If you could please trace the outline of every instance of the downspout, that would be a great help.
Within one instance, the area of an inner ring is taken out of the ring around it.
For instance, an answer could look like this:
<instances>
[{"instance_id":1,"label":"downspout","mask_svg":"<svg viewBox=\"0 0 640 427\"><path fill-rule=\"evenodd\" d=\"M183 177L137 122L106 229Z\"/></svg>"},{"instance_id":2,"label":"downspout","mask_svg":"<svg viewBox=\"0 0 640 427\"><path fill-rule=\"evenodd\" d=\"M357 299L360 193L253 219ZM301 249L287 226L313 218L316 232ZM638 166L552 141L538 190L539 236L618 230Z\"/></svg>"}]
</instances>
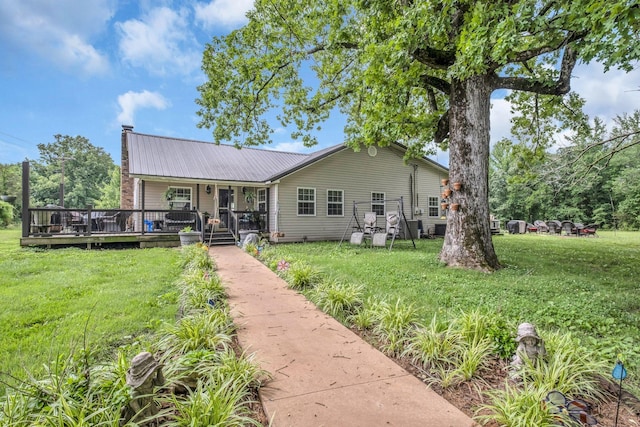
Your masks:
<instances>
[{"instance_id":1,"label":"downspout","mask_svg":"<svg viewBox=\"0 0 640 427\"><path fill-rule=\"evenodd\" d=\"M274 228L275 233L280 231L279 224L279 185L275 183L274 188L274 223L275 230Z\"/></svg>"}]
</instances>

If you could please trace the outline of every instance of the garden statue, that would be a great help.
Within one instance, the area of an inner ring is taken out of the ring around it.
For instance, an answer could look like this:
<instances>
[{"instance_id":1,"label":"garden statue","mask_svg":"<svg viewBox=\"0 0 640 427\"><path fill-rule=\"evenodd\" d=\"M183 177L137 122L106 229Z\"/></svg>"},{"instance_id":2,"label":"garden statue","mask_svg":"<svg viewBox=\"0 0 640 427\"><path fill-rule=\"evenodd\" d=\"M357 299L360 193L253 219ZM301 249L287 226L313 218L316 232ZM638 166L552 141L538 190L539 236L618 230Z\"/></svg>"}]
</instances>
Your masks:
<instances>
[{"instance_id":1,"label":"garden statue","mask_svg":"<svg viewBox=\"0 0 640 427\"><path fill-rule=\"evenodd\" d=\"M158 414L158 408L154 401L154 387L158 387L164 385L165 380L162 372L162 365L148 352L141 352L132 359L130 367L126 374L126 383L131 389L131 394L132 398L127 407L123 411L123 416L121 421L125 423L134 418L138 425L143 426L155 425L154 416Z\"/></svg>"},{"instance_id":2,"label":"garden statue","mask_svg":"<svg viewBox=\"0 0 640 427\"><path fill-rule=\"evenodd\" d=\"M544 343L537 333L535 327L529 323L523 323L518 326L516 341L518 344L515 355L512 360L511 365L516 368L521 367L524 363L523 358L527 358L534 363L539 358L543 358L546 354Z\"/></svg>"},{"instance_id":3,"label":"garden statue","mask_svg":"<svg viewBox=\"0 0 640 427\"><path fill-rule=\"evenodd\" d=\"M253 245L258 246L259 244L260 239L258 234L254 233L251 233L247 234L244 240L242 246L244 250L248 244L252 244Z\"/></svg>"}]
</instances>

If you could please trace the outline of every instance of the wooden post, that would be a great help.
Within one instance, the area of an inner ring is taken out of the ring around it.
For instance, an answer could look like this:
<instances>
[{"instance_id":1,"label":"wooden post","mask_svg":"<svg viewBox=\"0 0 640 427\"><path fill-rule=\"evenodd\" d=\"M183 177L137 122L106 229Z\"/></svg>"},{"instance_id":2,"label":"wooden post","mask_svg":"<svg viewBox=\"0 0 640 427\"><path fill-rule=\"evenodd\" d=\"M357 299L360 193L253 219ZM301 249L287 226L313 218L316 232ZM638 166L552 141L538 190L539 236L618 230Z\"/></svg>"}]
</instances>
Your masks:
<instances>
[{"instance_id":1,"label":"wooden post","mask_svg":"<svg viewBox=\"0 0 640 427\"><path fill-rule=\"evenodd\" d=\"M22 237L24 238L28 237L30 230L30 223L31 221L29 209L29 196L30 192L29 183L30 166L28 161L23 161L22 164Z\"/></svg>"}]
</instances>

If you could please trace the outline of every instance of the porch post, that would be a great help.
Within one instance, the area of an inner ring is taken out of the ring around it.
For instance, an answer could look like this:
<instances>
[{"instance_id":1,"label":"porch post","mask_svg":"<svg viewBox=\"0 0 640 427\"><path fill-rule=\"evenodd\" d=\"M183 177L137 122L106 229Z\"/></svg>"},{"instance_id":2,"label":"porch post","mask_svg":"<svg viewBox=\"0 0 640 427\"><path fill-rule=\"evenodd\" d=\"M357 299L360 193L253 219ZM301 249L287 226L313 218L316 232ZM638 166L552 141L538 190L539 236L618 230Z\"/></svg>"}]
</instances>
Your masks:
<instances>
[{"instance_id":1,"label":"porch post","mask_svg":"<svg viewBox=\"0 0 640 427\"><path fill-rule=\"evenodd\" d=\"M29 207L30 193L29 182L30 166L28 161L22 161L22 210L21 214L22 220L22 237L26 238L29 235L31 218L30 217Z\"/></svg>"},{"instance_id":2,"label":"porch post","mask_svg":"<svg viewBox=\"0 0 640 427\"><path fill-rule=\"evenodd\" d=\"M141 226L142 234L145 234L146 228L146 226L144 222L145 220L145 180L141 180L141 222Z\"/></svg>"}]
</instances>

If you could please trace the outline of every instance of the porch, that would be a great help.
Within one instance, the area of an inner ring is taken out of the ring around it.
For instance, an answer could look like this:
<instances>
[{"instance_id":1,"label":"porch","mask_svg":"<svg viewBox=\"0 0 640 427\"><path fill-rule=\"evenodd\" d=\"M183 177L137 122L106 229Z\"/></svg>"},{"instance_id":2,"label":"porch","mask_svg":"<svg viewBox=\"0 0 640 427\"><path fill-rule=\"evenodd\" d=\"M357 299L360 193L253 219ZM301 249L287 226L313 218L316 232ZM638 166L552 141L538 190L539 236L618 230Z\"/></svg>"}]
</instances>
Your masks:
<instances>
[{"instance_id":1,"label":"porch","mask_svg":"<svg viewBox=\"0 0 640 427\"><path fill-rule=\"evenodd\" d=\"M249 232L267 234L266 223L267 212L249 211L230 211L225 217L210 221L204 213L197 210L172 210L160 209L156 210L134 209L93 209L90 205L83 209L73 209L50 205L40 208L24 208L21 246L61 247L65 246L98 247L121 247L126 246L143 247L171 247L180 245L179 231L187 227L194 231L201 233L201 241L213 245L233 245Z\"/></svg>"}]
</instances>

